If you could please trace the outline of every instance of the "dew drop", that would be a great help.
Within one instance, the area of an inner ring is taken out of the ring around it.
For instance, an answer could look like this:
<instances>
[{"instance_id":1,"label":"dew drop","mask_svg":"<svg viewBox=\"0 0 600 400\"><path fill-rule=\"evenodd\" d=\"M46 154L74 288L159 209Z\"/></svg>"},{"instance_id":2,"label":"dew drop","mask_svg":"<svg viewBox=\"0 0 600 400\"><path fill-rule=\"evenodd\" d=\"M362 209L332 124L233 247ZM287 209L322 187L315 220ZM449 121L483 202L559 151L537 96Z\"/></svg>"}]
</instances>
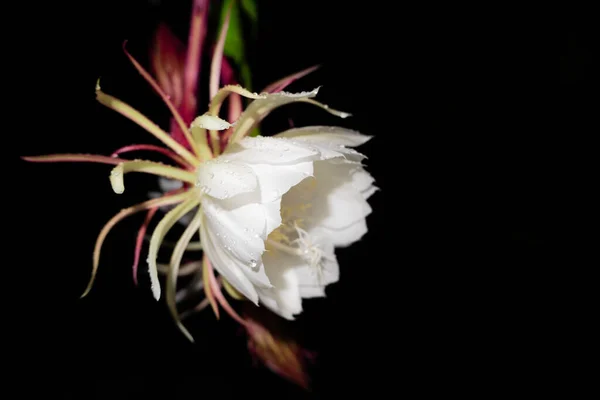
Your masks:
<instances>
[{"instance_id":1,"label":"dew drop","mask_svg":"<svg viewBox=\"0 0 600 400\"><path fill-rule=\"evenodd\" d=\"M255 259L251 259L248 264L251 268L255 268L258 264L256 260Z\"/></svg>"}]
</instances>

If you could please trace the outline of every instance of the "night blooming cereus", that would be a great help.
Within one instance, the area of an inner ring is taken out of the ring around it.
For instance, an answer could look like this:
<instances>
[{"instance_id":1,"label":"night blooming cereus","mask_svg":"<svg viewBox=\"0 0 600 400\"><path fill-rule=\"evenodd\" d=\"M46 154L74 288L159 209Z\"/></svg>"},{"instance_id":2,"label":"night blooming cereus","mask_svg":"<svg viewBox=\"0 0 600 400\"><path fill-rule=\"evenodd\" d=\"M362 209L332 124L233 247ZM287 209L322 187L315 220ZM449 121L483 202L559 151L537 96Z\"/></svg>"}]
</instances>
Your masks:
<instances>
[{"instance_id":1,"label":"night blooming cereus","mask_svg":"<svg viewBox=\"0 0 600 400\"><path fill-rule=\"evenodd\" d=\"M165 93L165 82L159 83L126 51L127 55L135 67L161 97L172 113L174 125L168 133L131 106L103 92L98 81L96 92L98 102L137 123L166 146L135 145L120 149L111 156L66 154L23 157L30 162L96 162L114 165L109 177L114 193L123 193L125 175L132 172L152 174L164 178L163 185L172 187L159 196L122 210L105 225L98 238L94 252L92 276L84 295L91 289L98 268L102 243L113 226L125 217L141 211L149 211L138 238L134 263L135 277L146 226L156 212L169 207L150 237L147 262L153 296L158 300L162 292L158 272L166 272L165 297L171 313L183 333L192 341L192 337L182 324L177 307L177 278L184 272L180 265L185 251L202 247L202 262L196 262L207 300L218 317L218 304L243 325L247 324L228 303L221 291L222 285L234 299L246 299L266 307L282 317L291 319L302 311L302 298L325 296L325 287L340 278L334 248L351 245L367 233L366 216L372 211L367 200L376 190L372 176L363 169L364 156L353 149L371 138L341 127L313 126L290 129L270 137L249 137L250 132L274 109L287 104L299 102L312 104L342 118L349 115L332 109L314 100L319 89L298 93L288 93L281 90L307 70L274 83L260 93L253 93L238 85L218 86L224 75L223 44L228 23L226 19L213 55L210 82L210 104L204 114L189 118L190 103L183 97ZM158 253L168 232L182 219L186 228L174 247L168 267L157 263ZM119 158L120 153L139 150L159 152L173 160L172 166L148 160ZM230 106L227 120L220 117L222 106L227 98ZM243 111L241 97L251 100ZM196 233L201 242L191 242Z\"/></svg>"}]
</instances>

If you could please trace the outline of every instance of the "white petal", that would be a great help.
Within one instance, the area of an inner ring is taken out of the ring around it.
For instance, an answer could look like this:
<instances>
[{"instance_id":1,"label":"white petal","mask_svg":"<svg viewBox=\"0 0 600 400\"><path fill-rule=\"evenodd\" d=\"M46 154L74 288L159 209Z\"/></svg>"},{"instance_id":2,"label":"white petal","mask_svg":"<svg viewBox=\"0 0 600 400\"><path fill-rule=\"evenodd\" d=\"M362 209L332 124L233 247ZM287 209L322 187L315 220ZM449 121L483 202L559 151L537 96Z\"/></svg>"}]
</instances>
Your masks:
<instances>
[{"instance_id":1,"label":"white petal","mask_svg":"<svg viewBox=\"0 0 600 400\"><path fill-rule=\"evenodd\" d=\"M326 296L325 292L325 288L320 286L300 286L299 289L300 294L302 298L307 298L324 297Z\"/></svg>"},{"instance_id":2,"label":"white petal","mask_svg":"<svg viewBox=\"0 0 600 400\"><path fill-rule=\"evenodd\" d=\"M376 192L380 189L379 188L373 185L368 188L360 192L365 200L369 198Z\"/></svg>"},{"instance_id":3,"label":"white petal","mask_svg":"<svg viewBox=\"0 0 600 400\"><path fill-rule=\"evenodd\" d=\"M333 244L337 247L345 247L349 246L359 240L368 232L368 229L365 218L361 218L352 224L343 228L339 229L332 229L320 227L325 231L329 233L328 234L331 239Z\"/></svg>"},{"instance_id":4,"label":"white petal","mask_svg":"<svg viewBox=\"0 0 600 400\"><path fill-rule=\"evenodd\" d=\"M198 117L192 122L191 127L198 127L203 129L214 130L223 130L228 129L233 126L233 125L226 121L216 116L214 116L207 114Z\"/></svg>"},{"instance_id":5,"label":"white petal","mask_svg":"<svg viewBox=\"0 0 600 400\"><path fill-rule=\"evenodd\" d=\"M374 178L366 171L362 167L358 167L350 171L351 178L352 180L352 184L357 190L362 192L367 190L371 188L374 181Z\"/></svg>"},{"instance_id":6,"label":"white petal","mask_svg":"<svg viewBox=\"0 0 600 400\"><path fill-rule=\"evenodd\" d=\"M233 144L242 138L268 114L274 109L283 105L314 97L318 94L319 87L309 92L293 93L281 92L269 94L265 94L264 98L252 101L241 115L237 122L231 139Z\"/></svg>"},{"instance_id":7,"label":"white petal","mask_svg":"<svg viewBox=\"0 0 600 400\"><path fill-rule=\"evenodd\" d=\"M207 227L216 238L215 245L223 247L245 264L249 266L255 267L265 249L264 244L266 221L264 208L259 204L255 203L249 204L230 210L220 207L218 201L205 198L202 202L202 206L206 217Z\"/></svg>"},{"instance_id":8,"label":"white petal","mask_svg":"<svg viewBox=\"0 0 600 400\"><path fill-rule=\"evenodd\" d=\"M203 223L200 229L201 241L203 244L203 248L214 267L231 285L248 299L256 304L258 303L258 294L254 286L238 267L237 267L218 245L215 245L215 237L208 231L206 223ZM204 222L207 222L205 217Z\"/></svg>"},{"instance_id":9,"label":"white petal","mask_svg":"<svg viewBox=\"0 0 600 400\"><path fill-rule=\"evenodd\" d=\"M257 163L277 165L278 164L287 164L315 159L319 158L319 152L316 148L305 143L282 138L266 137L246 137L240 141L229 146L224 154L219 157L219 159L235 161L253 164Z\"/></svg>"},{"instance_id":10,"label":"white petal","mask_svg":"<svg viewBox=\"0 0 600 400\"><path fill-rule=\"evenodd\" d=\"M265 210L266 220L266 234L267 236L274 230L279 227L282 223L281 213L280 211L281 199L278 199L272 202L262 204Z\"/></svg>"},{"instance_id":11,"label":"white petal","mask_svg":"<svg viewBox=\"0 0 600 400\"><path fill-rule=\"evenodd\" d=\"M273 289L262 289L258 288L257 290L260 301L260 303L268 308L275 313L286 319L292 320L294 319L293 314L287 311L284 312L278 305L276 300L273 294Z\"/></svg>"},{"instance_id":12,"label":"white petal","mask_svg":"<svg viewBox=\"0 0 600 400\"><path fill-rule=\"evenodd\" d=\"M295 128L279 133L273 137L282 137L291 138L316 144L325 145L329 147L346 146L354 147L362 145L373 137L362 134L356 131L334 126L307 126L309 127Z\"/></svg>"},{"instance_id":13,"label":"white petal","mask_svg":"<svg viewBox=\"0 0 600 400\"><path fill-rule=\"evenodd\" d=\"M290 165L283 165L273 166L265 164L253 164L251 167L258 179L258 184L261 195L261 202L271 202L282 197L292 187L313 174L313 161Z\"/></svg>"},{"instance_id":14,"label":"white petal","mask_svg":"<svg viewBox=\"0 0 600 400\"><path fill-rule=\"evenodd\" d=\"M204 193L213 197L220 199L225 199L239 194L253 191L257 185L256 177L251 168L243 164L228 161L219 158L205 162L198 168L198 179L197 184Z\"/></svg>"},{"instance_id":15,"label":"white petal","mask_svg":"<svg viewBox=\"0 0 600 400\"><path fill-rule=\"evenodd\" d=\"M268 290L263 290L261 298L267 298L274 299L278 307L274 310L272 302L265 301L265 305L272 309L275 312L287 319L292 319L293 314L299 314L302 310L302 304L299 288L299 283L295 268L298 264L299 258L289 256L277 251L269 251L264 254L263 260L267 274L274 287Z\"/></svg>"},{"instance_id":16,"label":"white petal","mask_svg":"<svg viewBox=\"0 0 600 400\"><path fill-rule=\"evenodd\" d=\"M314 174L317 183L315 199L311 216L315 224L332 229L342 229L369 215L372 210L370 206L359 191L352 185L351 168L355 167L351 164L336 164L326 161L316 161L314 168Z\"/></svg>"}]
</instances>

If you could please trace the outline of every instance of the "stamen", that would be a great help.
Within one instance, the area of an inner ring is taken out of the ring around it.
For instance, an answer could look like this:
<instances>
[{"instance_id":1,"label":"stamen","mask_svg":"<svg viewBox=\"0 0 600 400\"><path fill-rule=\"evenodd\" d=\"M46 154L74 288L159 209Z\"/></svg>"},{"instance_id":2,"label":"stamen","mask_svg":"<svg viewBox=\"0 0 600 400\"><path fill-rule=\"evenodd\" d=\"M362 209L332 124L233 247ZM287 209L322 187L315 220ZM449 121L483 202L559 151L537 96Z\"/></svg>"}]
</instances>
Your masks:
<instances>
[{"instance_id":1,"label":"stamen","mask_svg":"<svg viewBox=\"0 0 600 400\"><path fill-rule=\"evenodd\" d=\"M316 272L320 283L322 280L323 260L330 258L317 244L313 243L311 238L307 231L301 228L294 222L293 226L298 237L295 239L290 241L284 233L283 236L289 244L284 244L281 239L277 240L269 239L266 240L266 244L272 248L283 252L287 254L300 257L310 266L312 270Z\"/></svg>"}]
</instances>

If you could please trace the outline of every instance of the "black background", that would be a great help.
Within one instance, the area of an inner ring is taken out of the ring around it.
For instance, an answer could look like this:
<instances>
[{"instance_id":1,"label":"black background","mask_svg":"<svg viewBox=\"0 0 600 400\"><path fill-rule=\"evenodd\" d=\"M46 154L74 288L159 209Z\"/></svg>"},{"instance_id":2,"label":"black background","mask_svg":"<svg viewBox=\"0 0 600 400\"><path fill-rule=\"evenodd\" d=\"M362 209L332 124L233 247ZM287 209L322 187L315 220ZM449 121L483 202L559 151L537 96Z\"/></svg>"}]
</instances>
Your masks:
<instances>
[{"instance_id":1,"label":"black background","mask_svg":"<svg viewBox=\"0 0 600 400\"><path fill-rule=\"evenodd\" d=\"M290 115L296 124L341 124L375 137L359 150L368 155L367 165L382 190L372 197L373 214L368 217L369 232L361 242L338 252L343 275L340 282L328 288L328 298L305 302L305 311L296 323L299 337L321 356L310 371L314 389L308 394L261 368L254 368L237 325L226 318L217 323L208 312L187 323L200 344L193 346L176 330L163 303L153 301L145 281L135 289L130 270L135 235L141 216L124 221L108 236L95 286L88 298L78 300L89 276L94 239L102 226L118 210L143 199L152 178L131 175L128 192L118 197L109 189L109 167L91 164L27 164L17 156L73 152L106 154L126 144L148 142L148 134L94 101L95 80L102 75L104 90L132 104L164 125L169 114L121 53L122 40L128 39L130 51L146 64L148 40L161 19L185 39L190 2L105 1L68 4L44 3L13 13L22 18L4 35L5 92L4 139L17 141L5 189L7 221L15 221L4 269L24 274L16 281L5 280L11 310L16 310L19 323L10 323L5 330L15 334L15 369L25 385L57 398L198 398L211 395L280 398L329 397L363 390L375 399L389 392L480 393L478 388L495 393L530 380L535 363L546 358L546 314L562 315L566 311L561 304L571 284L553 285L575 262L566 249L584 235L572 226L586 217L580 181L591 129L591 24L586 23L583 10L551 24L542 10L392 5L383 2L357 3L331 1L263 2L259 3L259 33L251 57L255 88L317 63L323 68L289 87L299 91L323 85L318 99L355 116L342 122L318 110L300 106L278 111L264 127L268 134L285 126Z\"/></svg>"}]
</instances>

